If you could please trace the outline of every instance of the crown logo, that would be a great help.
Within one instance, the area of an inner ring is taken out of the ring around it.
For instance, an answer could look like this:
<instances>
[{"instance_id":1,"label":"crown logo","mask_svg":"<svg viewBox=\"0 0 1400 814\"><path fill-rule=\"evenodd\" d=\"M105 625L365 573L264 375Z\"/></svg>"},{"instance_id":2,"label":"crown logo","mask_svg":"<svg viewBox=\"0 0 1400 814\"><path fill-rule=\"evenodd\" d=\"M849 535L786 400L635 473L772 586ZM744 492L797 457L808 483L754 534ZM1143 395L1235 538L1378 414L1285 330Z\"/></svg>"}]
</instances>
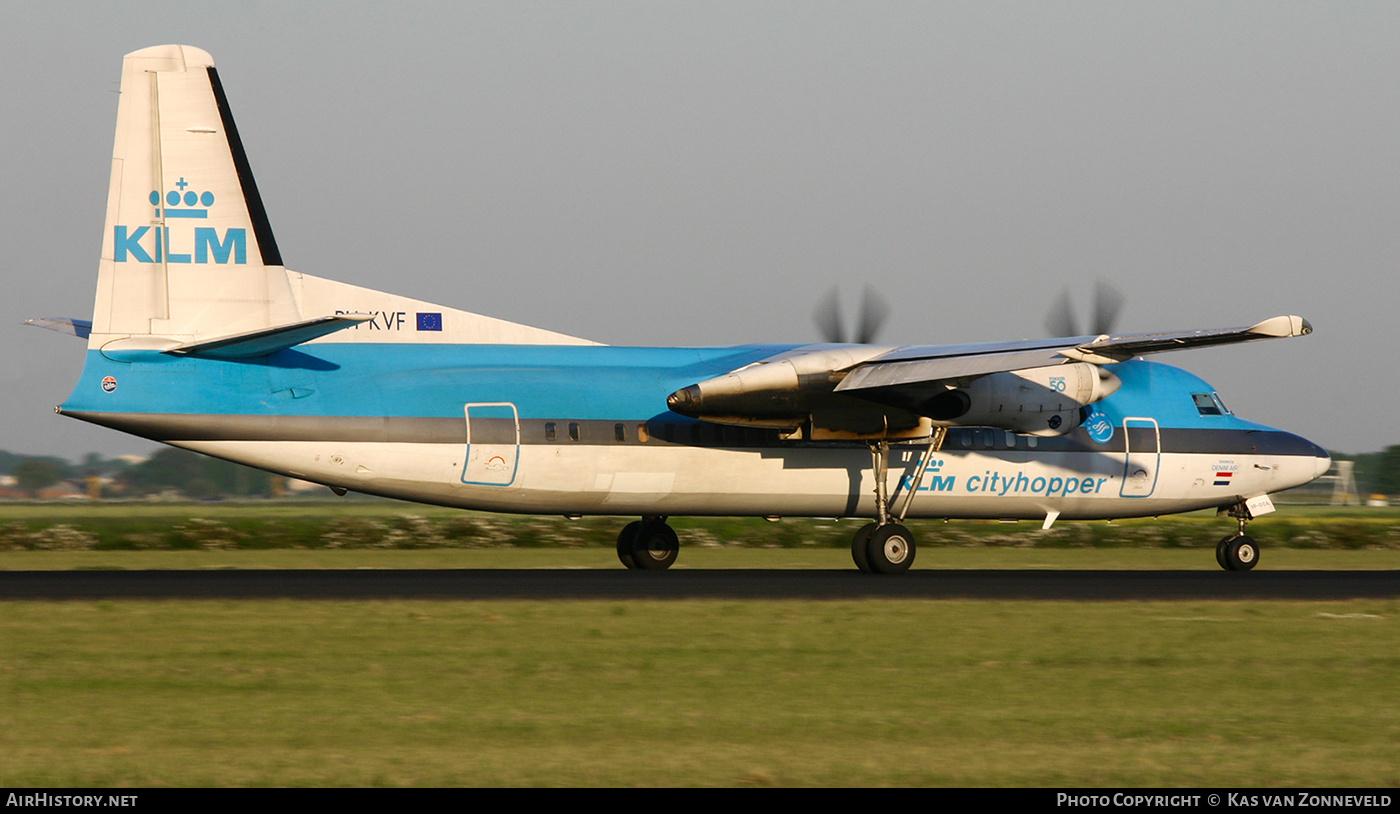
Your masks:
<instances>
[{"instance_id":1,"label":"crown logo","mask_svg":"<svg viewBox=\"0 0 1400 814\"><path fill-rule=\"evenodd\" d=\"M168 191L164 198L164 214L166 218L207 218L209 209L215 201L214 193L207 190L199 194L192 190L185 190L190 185L182 176L175 185L180 189ZM158 191L152 190L149 195L150 204L158 208L162 208L162 198ZM192 208L201 203L204 208ZM183 204L184 208L178 208Z\"/></svg>"}]
</instances>

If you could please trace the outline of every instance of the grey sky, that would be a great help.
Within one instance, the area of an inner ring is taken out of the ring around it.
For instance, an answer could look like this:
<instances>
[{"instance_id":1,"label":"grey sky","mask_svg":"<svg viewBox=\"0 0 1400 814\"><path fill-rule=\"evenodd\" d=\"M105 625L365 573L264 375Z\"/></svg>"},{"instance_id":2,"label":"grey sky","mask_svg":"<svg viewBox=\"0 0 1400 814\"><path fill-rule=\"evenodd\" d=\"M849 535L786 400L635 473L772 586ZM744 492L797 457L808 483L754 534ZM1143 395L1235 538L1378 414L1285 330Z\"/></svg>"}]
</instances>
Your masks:
<instances>
[{"instance_id":1,"label":"grey sky","mask_svg":"<svg viewBox=\"0 0 1400 814\"><path fill-rule=\"evenodd\" d=\"M9 2L0 7L3 192L0 196L5 330L0 450L68 455L149 450L153 445L53 415L79 374L81 342L19 325L27 317L90 315L122 55L148 45L182 41L214 54L288 267L615 344L720 344L817 339L810 312L826 289L839 283L851 306L869 281L896 307L881 342L949 343L1039 336L1047 305L1068 285L1083 315L1097 276L1116 282L1127 297L1119 331L1234 326L1282 313L1302 313L1317 329L1306 338L1158 357L1208 378L1238 414L1299 433L1334 450L1361 452L1400 442L1388 418L1400 396L1395 371L1400 228L1400 3L724 3L128 3Z\"/></svg>"}]
</instances>

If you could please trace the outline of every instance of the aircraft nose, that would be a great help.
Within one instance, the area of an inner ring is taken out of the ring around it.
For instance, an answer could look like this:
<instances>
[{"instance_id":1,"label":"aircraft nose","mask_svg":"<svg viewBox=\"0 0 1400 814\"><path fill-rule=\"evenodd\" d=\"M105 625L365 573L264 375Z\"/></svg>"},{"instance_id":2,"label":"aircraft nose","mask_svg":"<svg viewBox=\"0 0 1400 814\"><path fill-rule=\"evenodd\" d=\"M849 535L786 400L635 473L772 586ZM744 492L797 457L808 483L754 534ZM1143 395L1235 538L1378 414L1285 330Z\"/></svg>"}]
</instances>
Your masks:
<instances>
[{"instance_id":1,"label":"aircraft nose","mask_svg":"<svg viewBox=\"0 0 1400 814\"><path fill-rule=\"evenodd\" d=\"M1311 482L1327 473L1331 466L1331 456L1325 449L1303 437L1287 433L1281 433L1282 445L1276 449L1293 462L1288 468L1298 480L1290 484L1289 488Z\"/></svg>"},{"instance_id":2,"label":"aircraft nose","mask_svg":"<svg viewBox=\"0 0 1400 814\"><path fill-rule=\"evenodd\" d=\"M1314 444L1315 450L1315 457L1314 466L1315 468L1314 479L1326 474L1331 465L1331 459L1329 453L1322 448Z\"/></svg>"}]
</instances>

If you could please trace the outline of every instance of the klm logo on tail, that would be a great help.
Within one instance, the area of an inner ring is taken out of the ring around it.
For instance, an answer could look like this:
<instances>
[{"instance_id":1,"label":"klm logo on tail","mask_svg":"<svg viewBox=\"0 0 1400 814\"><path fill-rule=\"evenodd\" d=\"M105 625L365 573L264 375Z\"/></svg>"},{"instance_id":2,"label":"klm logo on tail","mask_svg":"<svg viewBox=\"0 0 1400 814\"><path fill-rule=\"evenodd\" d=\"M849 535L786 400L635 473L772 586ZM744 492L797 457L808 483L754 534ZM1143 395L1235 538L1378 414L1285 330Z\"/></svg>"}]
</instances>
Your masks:
<instances>
[{"instance_id":1,"label":"klm logo on tail","mask_svg":"<svg viewBox=\"0 0 1400 814\"><path fill-rule=\"evenodd\" d=\"M144 263L201 264L246 264L247 248L247 230L243 228L227 228L221 238L216 228L196 226L193 231L193 252L179 252L172 242L170 226L140 226L133 230L123 225L115 225L114 230L115 261ZM176 185L180 189L167 192L163 200L158 190L149 194L150 204L156 208L156 219L164 218L167 223L172 219L206 219L216 197L210 190L199 193L184 189L190 185L182 177Z\"/></svg>"}]
</instances>

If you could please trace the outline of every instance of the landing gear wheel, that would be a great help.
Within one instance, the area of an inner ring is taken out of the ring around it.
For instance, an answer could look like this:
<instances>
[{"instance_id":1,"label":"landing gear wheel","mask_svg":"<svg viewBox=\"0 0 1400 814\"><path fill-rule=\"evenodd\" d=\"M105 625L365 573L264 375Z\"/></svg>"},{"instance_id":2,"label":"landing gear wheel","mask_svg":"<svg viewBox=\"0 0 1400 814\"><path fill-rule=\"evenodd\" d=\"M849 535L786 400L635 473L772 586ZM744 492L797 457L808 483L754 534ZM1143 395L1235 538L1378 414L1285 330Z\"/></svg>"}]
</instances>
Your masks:
<instances>
[{"instance_id":1,"label":"landing gear wheel","mask_svg":"<svg viewBox=\"0 0 1400 814\"><path fill-rule=\"evenodd\" d=\"M1227 562L1225 552L1228 545L1235 538L1234 534L1221 539L1217 545L1216 552L1216 559L1219 566L1225 570L1231 570Z\"/></svg>"},{"instance_id":2,"label":"landing gear wheel","mask_svg":"<svg viewBox=\"0 0 1400 814\"><path fill-rule=\"evenodd\" d=\"M868 556L868 543L879 525L875 523L870 523L858 529L852 540L851 550L853 559L860 571L871 574L871 568Z\"/></svg>"},{"instance_id":3,"label":"landing gear wheel","mask_svg":"<svg viewBox=\"0 0 1400 814\"><path fill-rule=\"evenodd\" d=\"M1233 571L1249 571L1257 564L1259 557L1259 549L1257 543L1250 537L1246 535L1240 535L1231 539L1224 549L1224 556L1226 568Z\"/></svg>"},{"instance_id":4,"label":"landing gear wheel","mask_svg":"<svg viewBox=\"0 0 1400 814\"><path fill-rule=\"evenodd\" d=\"M914 561L916 550L914 537L907 528L899 524L891 523L876 528L869 538L866 548L868 563L873 573L892 574L907 571Z\"/></svg>"},{"instance_id":5,"label":"landing gear wheel","mask_svg":"<svg viewBox=\"0 0 1400 814\"><path fill-rule=\"evenodd\" d=\"M637 568L645 570L667 570L678 558L679 541L675 531L663 521L659 520L645 521L636 537L632 552L632 558Z\"/></svg>"},{"instance_id":6,"label":"landing gear wheel","mask_svg":"<svg viewBox=\"0 0 1400 814\"><path fill-rule=\"evenodd\" d=\"M618 558L627 569L634 569L638 568L633 556L634 545L640 530L643 525L643 521L633 521L624 527L618 535L616 547Z\"/></svg>"}]
</instances>

